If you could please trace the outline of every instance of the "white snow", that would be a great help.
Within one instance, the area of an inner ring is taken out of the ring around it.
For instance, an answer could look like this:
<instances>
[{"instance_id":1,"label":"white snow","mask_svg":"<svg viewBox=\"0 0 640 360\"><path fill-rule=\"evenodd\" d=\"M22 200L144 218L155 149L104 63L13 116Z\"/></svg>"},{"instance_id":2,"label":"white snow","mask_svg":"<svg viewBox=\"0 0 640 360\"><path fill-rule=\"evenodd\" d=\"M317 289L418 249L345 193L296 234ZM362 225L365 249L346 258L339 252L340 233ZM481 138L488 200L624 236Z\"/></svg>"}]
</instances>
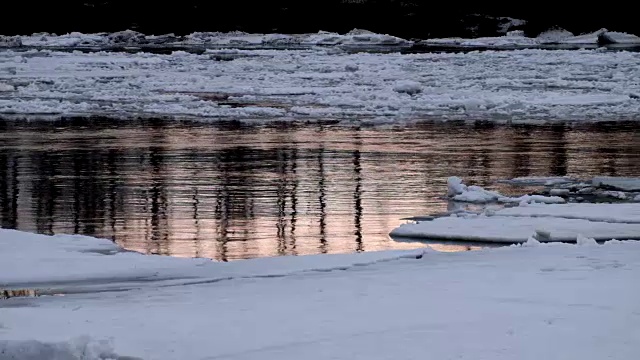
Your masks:
<instances>
[{"instance_id":1,"label":"white snow","mask_svg":"<svg viewBox=\"0 0 640 360\"><path fill-rule=\"evenodd\" d=\"M419 238L431 240L450 240L484 242L513 243L526 242L532 233L536 233L536 240L543 242L576 241L579 234L600 240L623 239L640 239L640 224L627 224L600 222L577 219L534 217L523 216L517 217L511 217L500 216L502 211L497 211L494 216L451 216L438 218L433 220L402 225L391 232L391 236ZM528 206L522 208L527 210Z\"/></svg>"},{"instance_id":2,"label":"white snow","mask_svg":"<svg viewBox=\"0 0 640 360\"><path fill-rule=\"evenodd\" d=\"M32 118L44 114L50 117L101 115L117 118L148 117L213 120L218 119L274 119L282 120L319 117L333 119L369 118L397 122L432 119L488 120L502 122L533 122L563 120L590 121L637 119L640 102L628 94L640 93L640 53L624 52L522 50L497 52L401 54L336 53L321 50L228 50L222 55L211 51L200 55L181 52L170 54L99 52L87 53L44 50L0 50L0 82L15 87L14 91L3 92L0 101L0 116ZM412 96L393 90L402 79L411 82ZM303 115L291 109L314 109ZM216 100L227 95L227 100Z\"/></svg>"},{"instance_id":3,"label":"white snow","mask_svg":"<svg viewBox=\"0 0 640 360\"><path fill-rule=\"evenodd\" d=\"M557 196L525 195L518 197L508 197L494 191L490 191L478 186L468 186L463 184L461 179L455 176L448 179L448 187L447 194L451 199L455 201L475 203L489 203L493 202L502 203L538 203L557 204L567 202L562 198Z\"/></svg>"},{"instance_id":4,"label":"white snow","mask_svg":"<svg viewBox=\"0 0 640 360\"><path fill-rule=\"evenodd\" d=\"M620 177L611 177L602 176L598 177L594 177L591 182L593 186L600 187L607 187L615 190L628 191L640 191L640 178Z\"/></svg>"},{"instance_id":5,"label":"white snow","mask_svg":"<svg viewBox=\"0 0 640 360\"><path fill-rule=\"evenodd\" d=\"M330 271L291 273L278 277L234 278L188 285L178 282L168 286L147 282L127 291L103 292L98 284L88 293L67 292L57 296L0 300L0 347L13 356L18 348L45 349L45 356L61 353L65 360L78 349L93 348L91 358L85 350L83 359L109 358L170 359L350 359L359 360L431 358L440 359L585 359L635 359L640 331L640 289L635 285L640 272L640 242L611 241L603 245L580 246L564 244L539 244L531 240L522 246L457 253L428 252L419 256L401 258L393 254L378 254L377 258L388 258L387 262L368 262L355 266L363 254L349 255L352 265ZM9 273L0 270L0 284L5 284L7 275L20 277L25 272L37 273L29 256L35 256L44 267L38 277L46 288L47 275L57 279L56 271L81 272L87 270L73 262L50 268L47 263L63 263L70 248L90 268L98 254L81 250L74 238L68 242L66 236L46 237L12 232L9 241L4 230L0 242L11 242L16 251L11 254L0 252L0 264L17 253L22 253L24 262L15 264ZM335 256L279 258L266 262L255 260L200 266L196 260L150 257L150 262L160 261L168 269L181 269L198 280L203 275L215 279L225 266L234 266L238 273L270 273L273 266L290 261L332 263ZM128 259L125 276L133 279L141 274L137 264L147 257L138 255ZM125 264L118 259L118 255L106 255L100 264L105 274ZM18 250L27 238L35 242L52 242L46 251ZM87 240L89 251L103 242ZM63 250L54 251L56 244L62 244Z\"/></svg>"}]
</instances>

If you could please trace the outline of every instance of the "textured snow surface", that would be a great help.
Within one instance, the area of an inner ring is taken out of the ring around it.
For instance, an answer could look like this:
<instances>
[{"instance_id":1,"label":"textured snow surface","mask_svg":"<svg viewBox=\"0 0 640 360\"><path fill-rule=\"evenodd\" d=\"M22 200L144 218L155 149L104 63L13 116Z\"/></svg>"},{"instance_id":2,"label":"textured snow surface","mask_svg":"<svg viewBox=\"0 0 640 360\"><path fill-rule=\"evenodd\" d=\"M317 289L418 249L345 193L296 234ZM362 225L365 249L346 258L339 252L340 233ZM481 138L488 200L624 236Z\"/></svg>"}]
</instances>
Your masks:
<instances>
[{"instance_id":1,"label":"textured snow surface","mask_svg":"<svg viewBox=\"0 0 640 360\"><path fill-rule=\"evenodd\" d=\"M522 246L459 253L415 252L413 257L402 257L395 253L381 253L376 256L387 261L359 262L363 254L272 259L269 263L253 260L225 264L211 262L211 267L200 266L197 260L167 258L159 263L169 272L177 268L194 280L219 276L225 266L234 266L237 273L266 272L295 260L309 268L325 268L321 271L189 283L185 278L166 287L167 282L149 282L125 291L105 291L98 282L91 292L77 283L58 296L0 299L0 345L7 360L20 347L51 354L63 352L63 359L240 359L411 359L428 357L438 359L613 359L626 360L636 358L640 333L640 290L636 285L640 270L640 243L613 241L597 246L589 237L580 237L579 246L566 244L541 244L532 238ZM56 272L70 268L81 274L86 268L73 261L80 261L90 268L98 255L106 260L94 266L117 272L123 265L116 255L101 255L91 251L107 246L104 241L88 239L85 251L77 242L78 238L51 237L3 231L1 241L14 243L14 253L0 252L0 264L22 251L24 263L15 263L10 272L0 270L0 284L5 283L5 276L33 272L30 254L45 266L39 279L60 279ZM159 261L159 257L128 257L127 276L134 279L143 272L142 258ZM332 267L333 259L350 257L351 266ZM19 249L23 244L50 242L42 251L31 248ZM61 263L68 257L77 258L64 266L47 267L47 262ZM91 356L66 356L89 347ZM45 281L39 288L56 287ZM80 287L87 292L72 291Z\"/></svg>"},{"instance_id":2,"label":"textured snow surface","mask_svg":"<svg viewBox=\"0 0 640 360\"><path fill-rule=\"evenodd\" d=\"M326 50L210 50L200 55L177 51L169 54L99 52L87 53L44 50L1 50L0 55L0 116L14 118L86 116L108 116L117 118L150 117L211 120L222 119L327 119L396 122L424 119L447 119L531 122L562 120L587 121L618 120L637 120L640 102L635 94L640 94L640 53L626 52L520 50L496 52L405 54L337 53Z\"/></svg>"}]
</instances>

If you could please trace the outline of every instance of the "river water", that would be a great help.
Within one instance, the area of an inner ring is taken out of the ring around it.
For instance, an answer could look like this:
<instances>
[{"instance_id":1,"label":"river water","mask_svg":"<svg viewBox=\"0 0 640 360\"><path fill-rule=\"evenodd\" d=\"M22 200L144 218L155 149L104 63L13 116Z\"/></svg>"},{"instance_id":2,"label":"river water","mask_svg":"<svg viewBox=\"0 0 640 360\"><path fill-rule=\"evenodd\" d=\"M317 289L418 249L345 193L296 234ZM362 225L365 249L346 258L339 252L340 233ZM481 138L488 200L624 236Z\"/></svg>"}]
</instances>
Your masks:
<instances>
[{"instance_id":1,"label":"river water","mask_svg":"<svg viewBox=\"0 0 640 360\"><path fill-rule=\"evenodd\" d=\"M112 239L126 248L144 253L229 260L281 255L312 254L415 248L425 244L396 241L386 235L406 217L444 212L450 204L443 200L448 176L457 175L472 183L510 193L524 190L495 184L496 180L522 176L572 175L585 178L594 175L640 176L640 131L635 123L581 125L504 125L432 122L400 127L355 127L326 124L294 124L248 125L234 122L217 124L153 121L111 121L96 119L88 120L45 122L0 122L0 226L46 234L63 233L81 234ZM473 246L435 243L430 245L442 251L469 250Z\"/></svg>"}]
</instances>

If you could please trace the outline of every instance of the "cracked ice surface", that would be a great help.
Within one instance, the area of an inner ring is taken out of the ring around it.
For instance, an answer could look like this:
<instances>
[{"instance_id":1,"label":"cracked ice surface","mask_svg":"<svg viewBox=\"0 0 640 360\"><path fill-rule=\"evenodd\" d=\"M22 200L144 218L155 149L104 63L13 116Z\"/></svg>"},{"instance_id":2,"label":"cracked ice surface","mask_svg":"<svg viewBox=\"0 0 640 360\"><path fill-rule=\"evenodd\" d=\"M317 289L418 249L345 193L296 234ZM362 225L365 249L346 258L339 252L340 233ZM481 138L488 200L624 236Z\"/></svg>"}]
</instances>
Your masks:
<instances>
[{"instance_id":1,"label":"cracked ice surface","mask_svg":"<svg viewBox=\"0 0 640 360\"><path fill-rule=\"evenodd\" d=\"M404 54L339 53L317 50L210 50L201 55L177 51L168 55L141 53L130 54L102 52L88 53L41 50L0 50L0 116L6 118L59 117L101 115L117 118L154 117L209 120L228 119L288 120L295 119L358 119L372 122L407 121L422 119L449 119L530 122L562 120L589 121L614 120L636 120L640 109L640 70L636 65L640 60L640 53L624 52L523 50L495 52ZM397 91L399 84L410 84L421 91Z\"/></svg>"}]
</instances>

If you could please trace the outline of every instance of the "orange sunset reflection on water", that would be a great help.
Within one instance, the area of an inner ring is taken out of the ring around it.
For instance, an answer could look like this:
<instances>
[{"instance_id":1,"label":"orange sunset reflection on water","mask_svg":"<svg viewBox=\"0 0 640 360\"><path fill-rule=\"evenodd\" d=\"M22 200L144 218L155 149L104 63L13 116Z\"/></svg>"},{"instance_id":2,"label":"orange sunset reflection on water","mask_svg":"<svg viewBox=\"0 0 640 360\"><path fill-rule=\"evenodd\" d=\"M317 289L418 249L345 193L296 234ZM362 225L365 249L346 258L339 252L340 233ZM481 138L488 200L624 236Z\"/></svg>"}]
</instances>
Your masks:
<instances>
[{"instance_id":1,"label":"orange sunset reflection on water","mask_svg":"<svg viewBox=\"0 0 640 360\"><path fill-rule=\"evenodd\" d=\"M574 175L578 176L601 175L638 176L640 157L640 132L634 125L596 126L501 126L484 124L428 123L398 128L352 127L329 125L286 125L256 126L169 122L119 122L95 120L91 122L5 123L0 128L0 219L2 227L45 233L74 233L109 238L128 249L145 253L230 260L269 256L351 252L430 247L440 251L465 251L480 248L478 244L397 241L387 235L408 217L446 212L450 205L443 199L448 175L462 176L466 181L506 192L524 191L497 184L496 180L522 176Z\"/></svg>"}]
</instances>

